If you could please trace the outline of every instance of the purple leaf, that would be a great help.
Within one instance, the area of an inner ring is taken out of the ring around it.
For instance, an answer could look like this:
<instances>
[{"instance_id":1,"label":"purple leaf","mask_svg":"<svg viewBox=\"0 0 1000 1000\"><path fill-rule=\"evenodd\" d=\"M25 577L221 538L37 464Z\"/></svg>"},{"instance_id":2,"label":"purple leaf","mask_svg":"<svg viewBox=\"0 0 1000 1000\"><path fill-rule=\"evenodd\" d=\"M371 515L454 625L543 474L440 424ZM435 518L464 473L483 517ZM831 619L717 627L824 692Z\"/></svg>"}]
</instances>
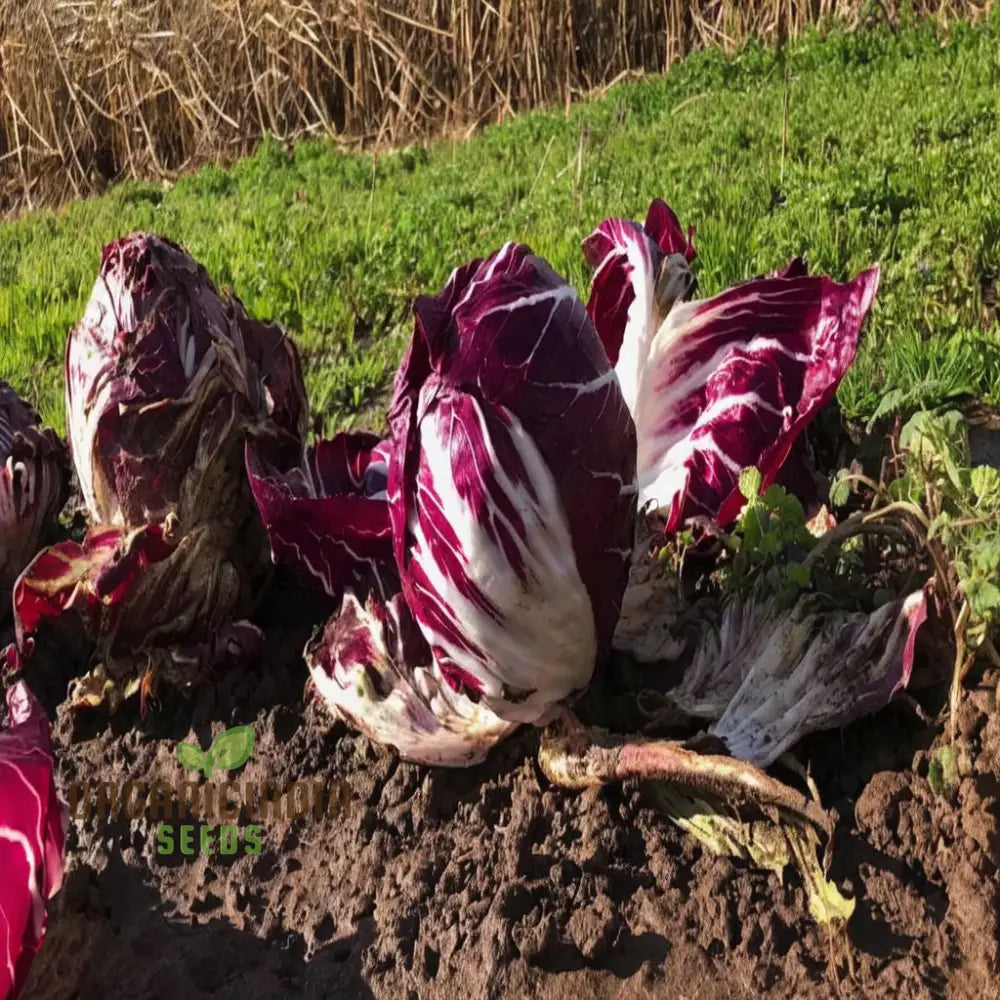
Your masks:
<instances>
[{"instance_id":1,"label":"purple leaf","mask_svg":"<svg viewBox=\"0 0 1000 1000\"><path fill-rule=\"evenodd\" d=\"M45 534L54 524L68 494L68 457L65 447L53 430L41 427L38 414L21 399L6 382L0 381L0 620L9 612L9 594L17 576L40 548Z\"/></svg>"},{"instance_id":2,"label":"purple leaf","mask_svg":"<svg viewBox=\"0 0 1000 1000\"><path fill-rule=\"evenodd\" d=\"M675 213L661 198L655 198L650 204L644 226L646 232L658 246L663 255L682 254L689 263L697 256L692 241L696 228L690 226L686 235Z\"/></svg>"},{"instance_id":3,"label":"purple leaf","mask_svg":"<svg viewBox=\"0 0 1000 1000\"><path fill-rule=\"evenodd\" d=\"M23 680L6 691L11 727L0 732L0 921L0 997L13 999L21 992L33 960L44 939L47 922L47 902L61 888L68 814L56 795L49 721Z\"/></svg>"},{"instance_id":4,"label":"purple leaf","mask_svg":"<svg viewBox=\"0 0 1000 1000\"><path fill-rule=\"evenodd\" d=\"M774 276L749 280L707 300L684 301L692 287L682 254L667 256L645 228L627 220L608 219L584 242L585 255L595 269L589 309L618 375L637 428L639 505L652 503L671 531L694 519L726 526L735 518L744 502L737 485L741 469L753 465L761 471L765 488L773 482L800 432L832 397L855 356L859 332L878 286L878 267L864 272L847 284L805 275L805 266L798 257Z\"/></svg>"},{"instance_id":5,"label":"purple leaf","mask_svg":"<svg viewBox=\"0 0 1000 1000\"><path fill-rule=\"evenodd\" d=\"M280 471L265 460L259 447L248 441L245 464L254 497L269 538L273 561L290 565L318 583L330 596L339 596L346 586L379 563L392 560L391 526L385 492L387 475L386 448L375 435L345 433L310 446L301 465Z\"/></svg>"}]
</instances>

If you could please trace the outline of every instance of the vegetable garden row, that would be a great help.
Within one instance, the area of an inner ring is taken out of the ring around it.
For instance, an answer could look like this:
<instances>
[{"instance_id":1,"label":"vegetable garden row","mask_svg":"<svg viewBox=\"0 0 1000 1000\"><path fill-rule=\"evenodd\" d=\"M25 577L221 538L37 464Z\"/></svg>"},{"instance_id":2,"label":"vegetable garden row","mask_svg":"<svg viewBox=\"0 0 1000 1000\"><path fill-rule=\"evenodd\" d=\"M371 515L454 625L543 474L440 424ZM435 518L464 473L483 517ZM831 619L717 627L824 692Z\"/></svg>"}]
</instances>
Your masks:
<instances>
[{"instance_id":1,"label":"vegetable garden row","mask_svg":"<svg viewBox=\"0 0 1000 1000\"><path fill-rule=\"evenodd\" d=\"M129 698L153 713L164 684L188 691L256 657L263 639L254 614L267 597L275 562L295 571L332 604L303 653L313 687L332 714L409 760L436 767L473 765L520 725L548 726L539 759L549 780L570 788L640 777L669 779L675 820L683 824L694 800L770 809L808 877L811 912L821 921L847 917L853 905L825 881L814 850L832 827L819 803L764 772L801 738L882 708L910 679L919 632L932 622L956 627L955 698L966 663L965 628L992 599L969 591L955 606L947 554L935 551L924 508L899 492L909 476L935 480L943 454L940 423L924 414L902 429L891 483L852 466L830 480L804 432L831 400L851 364L880 280L876 265L843 284L809 272L803 259L705 299L697 296L695 235L657 198L644 221L606 219L582 243L594 275L587 303L532 249L514 242L455 269L440 293L416 299L410 344L395 376L386 437L355 431L309 442L310 411L295 341L281 327L254 319L179 245L154 235L135 233L106 246L87 311L69 334L64 360L68 447L5 382L0 403L2 578L17 640L4 652L10 726L0 735L0 908L7 929L0 995L15 996L44 937L47 902L61 886L67 820L55 788L48 721L30 689L39 651L65 630L83 630L93 648L91 669L70 685L73 710L114 712ZM663 695L660 712L705 731L684 741L584 728L572 712L590 683L625 663L684 662L683 681ZM73 472L86 516L85 532L61 522ZM984 465L969 488L1000 503L1000 473ZM871 569L872 547L904 570ZM968 641L993 649L986 629Z\"/></svg>"}]
</instances>

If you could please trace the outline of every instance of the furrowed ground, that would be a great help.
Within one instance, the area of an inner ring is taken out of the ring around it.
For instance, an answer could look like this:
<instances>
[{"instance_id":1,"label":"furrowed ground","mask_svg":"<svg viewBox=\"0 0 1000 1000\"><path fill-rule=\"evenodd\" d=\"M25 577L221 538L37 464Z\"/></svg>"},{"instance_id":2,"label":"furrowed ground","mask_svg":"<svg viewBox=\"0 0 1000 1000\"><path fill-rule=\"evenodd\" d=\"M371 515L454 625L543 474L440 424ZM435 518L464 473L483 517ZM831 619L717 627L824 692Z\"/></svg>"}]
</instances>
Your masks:
<instances>
[{"instance_id":1,"label":"furrowed ground","mask_svg":"<svg viewBox=\"0 0 1000 1000\"><path fill-rule=\"evenodd\" d=\"M532 113L486 130L466 143L442 142L379 156L339 154L319 140L287 150L274 141L229 171L209 167L174 184L125 183L105 196L0 224L0 373L37 404L47 420L62 428L61 361L66 330L80 315L96 276L102 244L132 229L150 229L184 243L220 284L230 284L254 315L279 321L295 332L303 353L313 408L324 429L379 420L385 390L407 334L412 299L438 290L452 268L513 238L528 243L585 293L589 278L579 243L602 218L619 213L640 218L652 196L666 197L685 224L696 224L700 289L706 295L805 252L812 269L843 279L876 261L884 268L881 287L860 357L838 394L847 417L866 419L893 406L912 406L964 395L1000 402L1000 323L996 303L1000 257L1000 11L978 26L954 25L946 32L930 23L898 32L812 34L790 45L784 58L753 44L732 58L708 51L685 60L669 76L616 86L602 98L562 111Z\"/></svg>"}]
</instances>

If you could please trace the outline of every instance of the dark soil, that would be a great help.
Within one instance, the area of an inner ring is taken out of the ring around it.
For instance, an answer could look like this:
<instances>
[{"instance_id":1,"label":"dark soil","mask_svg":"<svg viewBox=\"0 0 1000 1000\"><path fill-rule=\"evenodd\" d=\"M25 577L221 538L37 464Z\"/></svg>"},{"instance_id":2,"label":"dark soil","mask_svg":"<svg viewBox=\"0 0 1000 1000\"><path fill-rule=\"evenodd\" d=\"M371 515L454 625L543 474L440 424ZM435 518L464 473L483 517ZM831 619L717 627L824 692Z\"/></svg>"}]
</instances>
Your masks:
<instances>
[{"instance_id":1,"label":"dark soil","mask_svg":"<svg viewBox=\"0 0 1000 1000\"><path fill-rule=\"evenodd\" d=\"M830 931L810 919L801 878L790 868L784 879L708 853L644 804L638 789L626 786L578 795L550 787L536 763L538 733L526 730L498 747L484 765L460 771L404 765L339 724L304 692L306 673L299 655L313 615L297 592L282 586L269 614L268 640L259 665L202 688L191 702L168 697L144 725L130 706L111 721L58 708L54 735L62 788L74 781L185 780L175 749L178 740L197 741L203 749L227 726L254 723L256 751L234 781L346 781L351 794L350 808L330 818L265 819L259 855L168 857L158 854L155 820L72 820L69 872L25 995L30 1000L316 997L387 998L544 997L548 1000L625 997L714 998L1000 998L1000 714L995 705L995 677L972 682L962 710L958 789L951 799L935 794L926 778L930 751L942 738L903 703L840 732L813 737L796 750L811 769L824 803L840 814L831 874L841 889L857 897L857 909L845 930ZM943 692L921 694L926 708L939 709Z\"/></svg>"}]
</instances>

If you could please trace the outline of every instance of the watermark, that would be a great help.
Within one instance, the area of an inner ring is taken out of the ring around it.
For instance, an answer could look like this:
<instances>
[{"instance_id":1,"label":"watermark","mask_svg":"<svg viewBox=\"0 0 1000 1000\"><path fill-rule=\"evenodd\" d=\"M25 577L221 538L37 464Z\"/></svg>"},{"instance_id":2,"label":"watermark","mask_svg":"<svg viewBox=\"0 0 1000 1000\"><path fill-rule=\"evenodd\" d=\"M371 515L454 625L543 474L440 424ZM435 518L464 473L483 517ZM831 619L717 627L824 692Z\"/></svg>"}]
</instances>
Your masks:
<instances>
[{"instance_id":1,"label":"watermark","mask_svg":"<svg viewBox=\"0 0 1000 1000\"><path fill-rule=\"evenodd\" d=\"M71 817L84 822L108 822L120 819L145 819L156 823L156 850L159 855L233 854L259 854L261 847L262 824L272 820L315 819L343 816L350 812L353 796L349 783L319 779L299 781L211 781L212 775L238 769L250 759L254 748L253 726L239 726L220 732L206 752L191 742L177 745L178 760L186 770L201 772L202 779L167 781L74 781L68 787L68 803Z\"/></svg>"},{"instance_id":2,"label":"watermark","mask_svg":"<svg viewBox=\"0 0 1000 1000\"><path fill-rule=\"evenodd\" d=\"M253 752L255 735L252 726L244 725L225 730L215 738L207 752L202 752L196 744L179 742L176 751L180 764L190 770L202 770L206 779L212 778L213 769L234 770L245 764Z\"/></svg>"}]
</instances>

